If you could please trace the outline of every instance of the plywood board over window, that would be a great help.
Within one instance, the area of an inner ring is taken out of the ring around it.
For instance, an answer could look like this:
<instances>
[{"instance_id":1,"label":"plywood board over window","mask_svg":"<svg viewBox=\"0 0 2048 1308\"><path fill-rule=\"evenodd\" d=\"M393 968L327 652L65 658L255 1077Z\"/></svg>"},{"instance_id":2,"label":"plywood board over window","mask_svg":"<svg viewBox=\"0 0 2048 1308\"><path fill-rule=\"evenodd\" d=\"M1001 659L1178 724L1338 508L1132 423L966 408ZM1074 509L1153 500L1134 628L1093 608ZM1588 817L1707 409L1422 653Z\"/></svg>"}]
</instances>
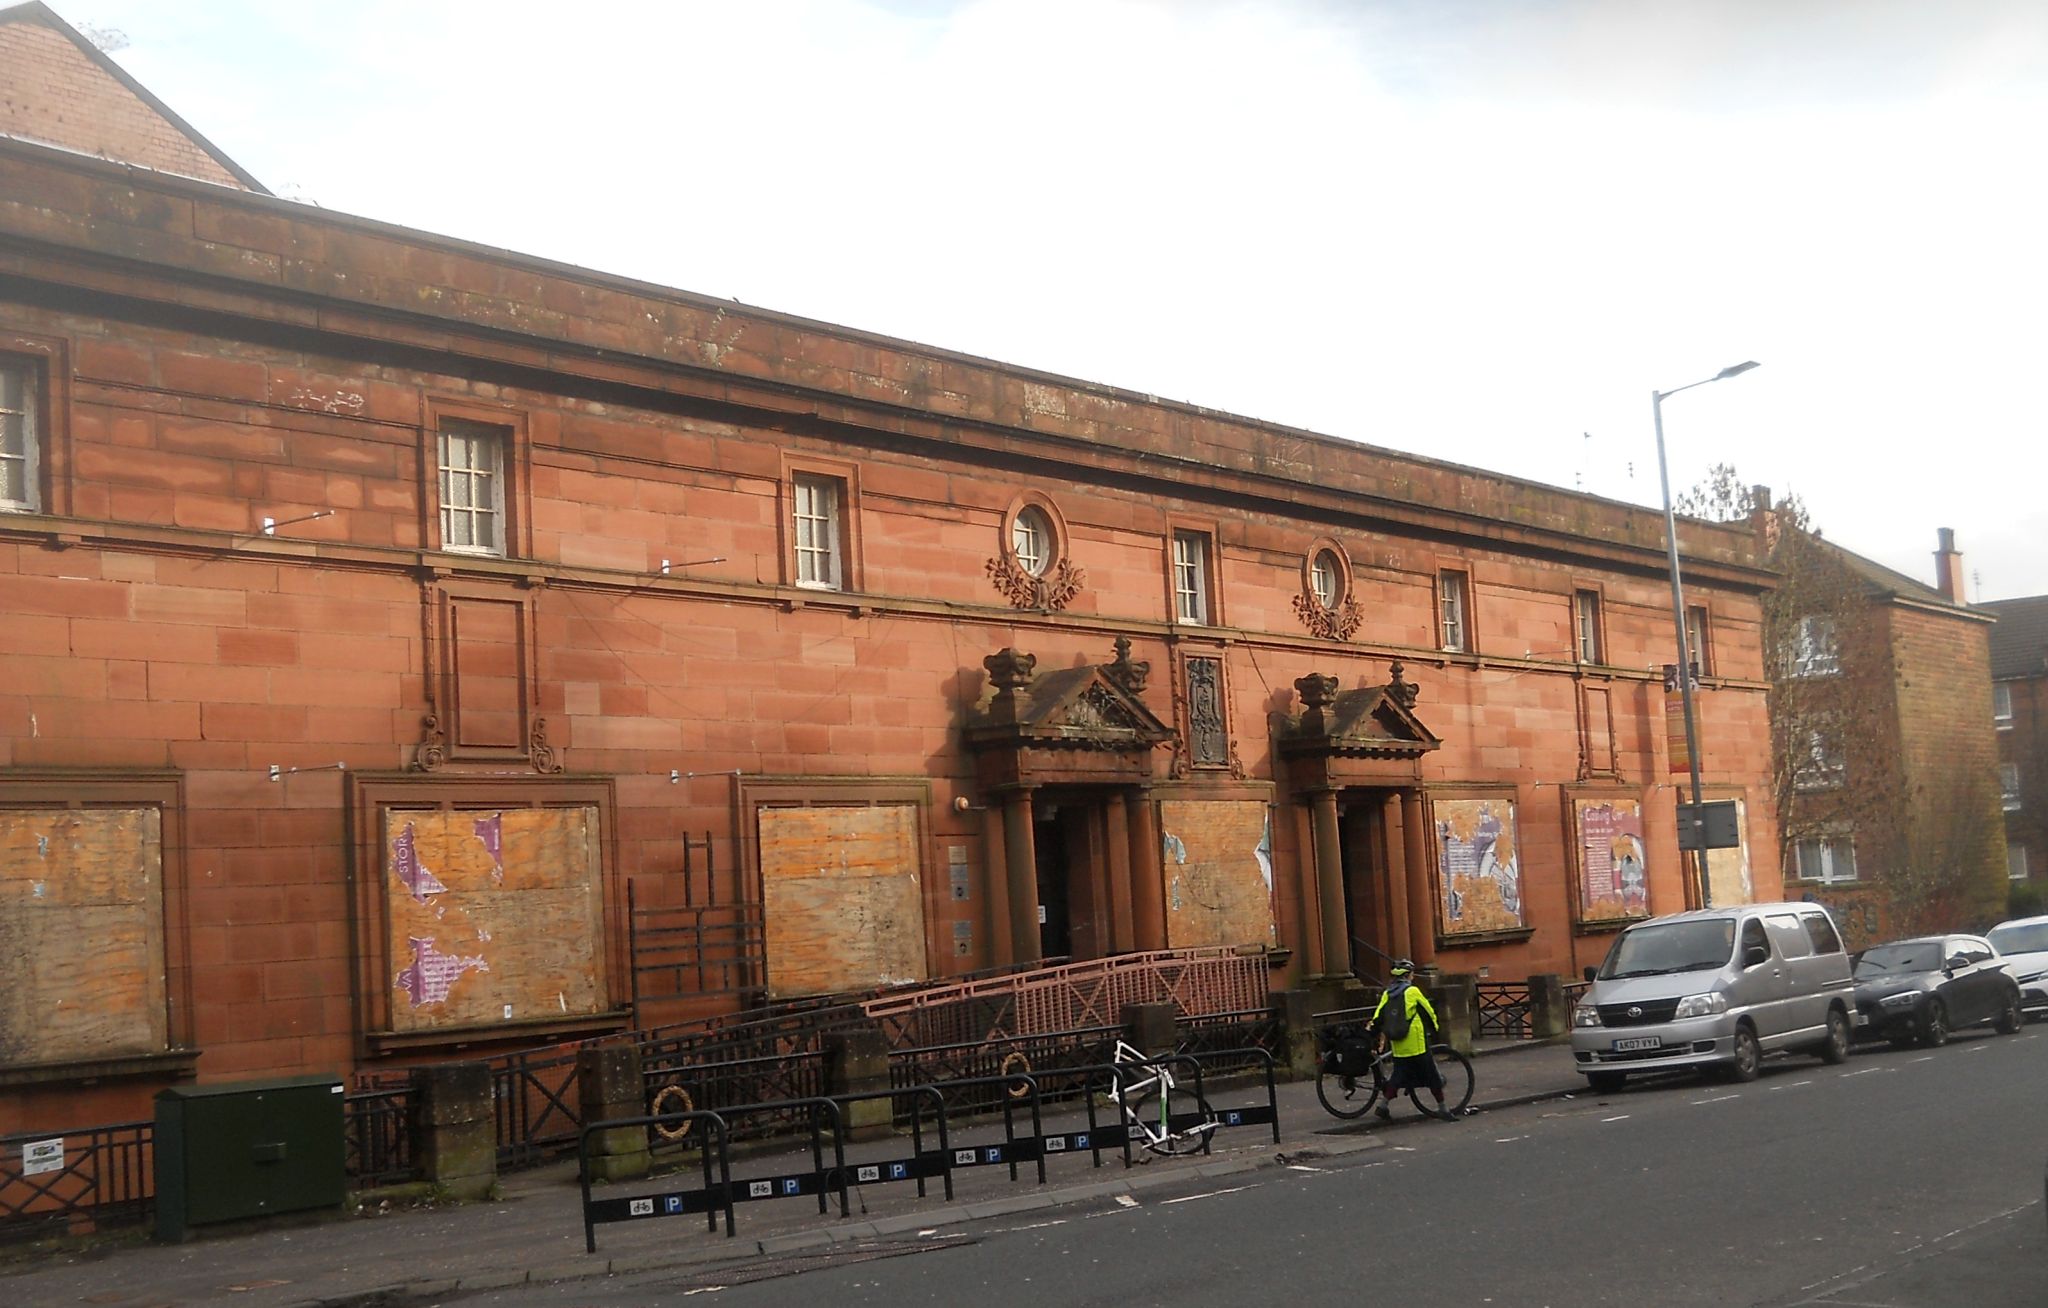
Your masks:
<instances>
[{"instance_id":1,"label":"plywood board over window","mask_svg":"<svg viewBox=\"0 0 2048 1308\"><path fill-rule=\"evenodd\" d=\"M1272 845L1269 804L1254 800L1170 800L1159 803L1168 948L1277 944L1273 907Z\"/></svg>"},{"instance_id":2,"label":"plywood board over window","mask_svg":"<svg viewBox=\"0 0 2048 1308\"><path fill-rule=\"evenodd\" d=\"M917 810L907 803L854 806L762 807L757 812L769 988L775 997L836 993L927 979L927 965Z\"/></svg>"},{"instance_id":3,"label":"plywood board over window","mask_svg":"<svg viewBox=\"0 0 2048 1308\"><path fill-rule=\"evenodd\" d=\"M1516 807L1511 798L1432 798L1438 865L1438 930L1444 936L1525 930L1528 926L1522 899Z\"/></svg>"},{"instance_id":4,"label":"plywood board over window","mask_svg":"<svg viewBox=\"0 0 2048 1308\"><path fill-rule=\"evenodd\" d=\"M594 806L529 808L385 809L382 828L391 1025L395 1032L469 1028L590 1016L606 1009L599 813Z\"/></svg>"},{"instance_id":5,"label":"plywood board over window","mask_svg":"<svg viewBox=\"0 0 2048 1308\"><path fill-rule=\"evenodd\" d=\"M1755 902L1755 890L1747 846L1747 817L1745 802L1738 797L1735 801L1739 844L1733 847L1708 850L1708 871L1710 903L1716 908Z\"/></svg>"},{"instance_id":6,"label":"plywood board over window","mask_svg":"<svg viewBox=\"0 0 2048 1308\"><path fill-rule=\"evenodd\" d=\"M169 1046L163 904L161 812L155 807L80 809L0 809L0 956L9 962L8 980L0 988L0 1066L68 1062L160 1053Z\"/></svg>"}]
</instances>

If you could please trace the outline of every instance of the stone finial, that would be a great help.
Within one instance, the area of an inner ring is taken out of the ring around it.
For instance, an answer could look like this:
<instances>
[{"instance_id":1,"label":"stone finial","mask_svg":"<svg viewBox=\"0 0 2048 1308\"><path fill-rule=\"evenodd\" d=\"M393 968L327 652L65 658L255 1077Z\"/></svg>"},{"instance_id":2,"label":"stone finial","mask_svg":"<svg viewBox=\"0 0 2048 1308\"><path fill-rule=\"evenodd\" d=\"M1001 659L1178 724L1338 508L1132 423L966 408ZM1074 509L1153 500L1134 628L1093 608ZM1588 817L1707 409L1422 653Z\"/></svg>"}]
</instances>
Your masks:
<instances>
[{"instance_id":1,"label":"stone finial","mask_svg":"<svg viewBox=\"0 0 2048 1308\"><path fill-rule=\"evenodd\" d=\"M1018 651L1012 647L1007 647L983 659L983 664L998 695L1009 694L1028 685L1032 679L1035 671L1036 656Z\"/></svg>"},{"instance_id":2,"label":"stone finial","mask_svg":"<svg viewBox=\"0 0 2048 1308\"><path fill-rule=\"evenodd\" d=\"M1340 685L1338 678L1332 675L1311 673L1296 680L1294 684L1305 708L1311 710L1322 710L1333 703Z\"/></svg>"},{"instance_id":3,"label":"stone finial","mask_svg":"<svg viewBox=\"0 0 2048 1308\"><path fill-rule=\"evenodd\" d=\"M1390 680L1387 690L1388 696L1400 705L1403 709L1412 710L1419 696L1419 687L1404 680L1404 665L1397 660L1390 666Z\"/></svg>"},{"instance_id":4,"label":"stone finial","mask_svg":"<svg viewBox=\"0 0 2048 1308\"><path fill-rule=\"evenodd\" d=\"M1129 658L1133 643L1127 636L1118 636L1114 642L1115 660L1103 668L1104 673L1130 694L1139 695L1143 693L1149 677L1150 661L1136 661Z\"/></svg>"}]
</instances>

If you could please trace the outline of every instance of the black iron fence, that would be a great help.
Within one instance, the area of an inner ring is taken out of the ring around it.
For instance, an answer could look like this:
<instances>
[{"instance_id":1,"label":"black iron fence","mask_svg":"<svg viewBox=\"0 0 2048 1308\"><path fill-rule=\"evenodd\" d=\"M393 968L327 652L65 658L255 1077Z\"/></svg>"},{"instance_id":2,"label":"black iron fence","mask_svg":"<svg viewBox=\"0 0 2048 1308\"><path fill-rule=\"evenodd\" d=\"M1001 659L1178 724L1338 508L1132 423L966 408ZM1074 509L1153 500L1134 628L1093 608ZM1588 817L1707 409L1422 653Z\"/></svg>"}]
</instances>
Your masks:
<instances>
[{"instance_id":1,"label":"black iron fence","mask_svg":"<svg viewBox=\"0 0 2048 1308\"><path fill-rule=\"evenodd\" d=\"M722 1112L741 1105L790 1104L813 1100L825 1094L824 1054L820 1049L791 1054L701 1063L687 1058L650 1059L643 1055L642 1074L650 1113ZM755 1112L729 1122L731 1139L758 1138L797 1129L806 1121L801 1109L794 1107L783 1113Z\"/></svg>"},{"instance_id":2,"label":"black iron fence","mask_svg":"<svg viewBox=\"0 0 2048 1308\"><path fill-rule=\"evenodd\" d=\"M28 1240L147 1220L153 1211L153 1121L140 1121L51 1132L25 1133L0 1137L0 1241Z\"/></svg>"},{"instance_id":3,"label":"black iron fence","mask_svg":"<svg viewBox=\"0 0 2048 1308\"><path fill-rule=\"evenodd\" d=\"M405 1183L417 1178L413 1123L413 1101L409 1087L399 1086L359 1090L344 1097L345 1156L348 1175L357 1186L370 1187Z\"/></svg>"},{"instance_id":4,"label":"black iron fence","mask_svg":"<svg viewBox=\"0 0 2048 1308\"><path fill-rule=\"evenodd\" d=\"M499 1167L507 1170L533 1166L575 1149L581 1125L574 1049L557 1049L502 1054L489 1060L492 1074Z\"/></svg>"}]
</instances>

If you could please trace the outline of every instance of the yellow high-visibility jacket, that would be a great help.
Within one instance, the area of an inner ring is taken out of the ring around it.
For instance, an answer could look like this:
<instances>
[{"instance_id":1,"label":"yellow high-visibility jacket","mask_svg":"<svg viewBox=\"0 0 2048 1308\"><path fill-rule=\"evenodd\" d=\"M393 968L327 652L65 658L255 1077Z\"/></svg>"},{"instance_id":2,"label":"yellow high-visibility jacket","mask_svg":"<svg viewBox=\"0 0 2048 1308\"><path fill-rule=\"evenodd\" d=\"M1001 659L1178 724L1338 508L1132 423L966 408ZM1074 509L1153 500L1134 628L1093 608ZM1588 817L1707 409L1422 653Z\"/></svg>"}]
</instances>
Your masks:
<instances>
[{"instance_id":1,"label":"yellow high-visibility jacket","mask_svg":"<svg viewBox=\"0 0 2048 1308\"><path fill-rule=\"evenodd\" d=\"M1375 1007L1370 1022L1371 1029L1378 1030L1382 1012L1389 999L1399 996L1409 1020L1406 1033L1392 1043L1391 1053L1396 1057L1411 1057L1427 1052L1430 1041L1439 1029L1439 1020L1433 1007L1418 985L1410 983L1384 991Z\"/></svg>"}]
</instances>

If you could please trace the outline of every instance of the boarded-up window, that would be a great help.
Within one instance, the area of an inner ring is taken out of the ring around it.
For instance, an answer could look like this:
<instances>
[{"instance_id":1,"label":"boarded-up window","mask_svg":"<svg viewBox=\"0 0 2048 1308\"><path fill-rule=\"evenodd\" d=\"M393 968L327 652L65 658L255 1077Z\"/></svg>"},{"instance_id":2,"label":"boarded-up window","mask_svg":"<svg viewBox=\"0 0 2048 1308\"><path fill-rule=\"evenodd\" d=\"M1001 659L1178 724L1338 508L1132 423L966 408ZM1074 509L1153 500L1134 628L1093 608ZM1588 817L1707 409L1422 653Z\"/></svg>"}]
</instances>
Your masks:
<instances>
[{"instance_id":1,"label":"boarded-up window","mask_svg":"<svg viewBox=\"0 0 2048 1308\"><path fill-rule=\"evenodd\" d=\"M599 1013L607 1008L602 923L600 827L595 807L437 810L391 808L384 812L383 850L393 1030L402 1032L555 1019Z\"/></svg>"},{"instance_id":2,"label":"boarded-up window","mask_svg":"<svg viewBox=\"0 0 2048 1308\"><path fill-rule=\"evenodd\" d=\"M881 804L870 806L777 807L760 809L758 830L770 994L777 997L833 993L926 979L925 927L918 855L917 812L911 805Z\"/></svg>"},{"instance_id":3,"label":"boarded-up window","mask_svg":"<svg viewBox=\"0 0 2048 1308\"><path fill-rule=\"evenodd\" d=\"M9 970L0 992L0 1065L61 1062L161 1052L169 1046L163 928L161 816L155 807L113 809L0 809L0 954Z\"/></svg>"},{"instance_id":4,"label":"boarded-up window","mask_svg":"<svg viewBox=\"0 0 2048 1308\"><path fill-rule=\"evenodd\" d=\"M1276 939L1272 902L1273 884L1269 808L1263 801L1165 801L1160 804L1168 947L1271 945Z\"/></svg>"},{"instance_id":5,"label":"boarded-up window","mask_svg":"<svg viewBox=\"0 0 2048 1308\"><path fill-rule=\"evenodd\" d=\"M1736 799L1737 828L1740 845L1708 850L1708 870L1710 903L1716 907L1745 904L1755 902L1755 890L1747 852L1747 836L1746 813L1743 801ZM1684 856L1689 861L1695 856L1688 854Z\"/></svg>"}]
</instances>

